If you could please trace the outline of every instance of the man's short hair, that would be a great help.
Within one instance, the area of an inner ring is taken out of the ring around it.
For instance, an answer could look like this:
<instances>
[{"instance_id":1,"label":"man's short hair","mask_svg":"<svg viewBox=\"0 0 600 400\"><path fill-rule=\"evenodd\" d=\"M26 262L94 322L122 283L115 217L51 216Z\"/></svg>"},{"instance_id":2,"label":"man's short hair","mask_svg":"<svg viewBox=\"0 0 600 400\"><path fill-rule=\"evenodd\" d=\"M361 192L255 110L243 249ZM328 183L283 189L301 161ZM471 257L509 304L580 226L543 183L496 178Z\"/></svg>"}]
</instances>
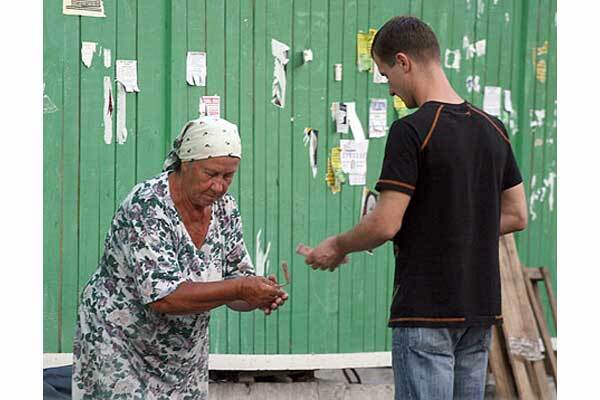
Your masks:
<instances>
[{"instance_id":1,"label":"man's short hair","mask_svg":"<svg viewBox=\"0 0 600 400\"><path fill-rule=\"evenodd\" d=\"M380 28L374 37L371 49L371 56L377 55L380 60L391 66L395 65L395 55L399 52L404 53L420 61L433 61L440 62L440 51L439 44L435 35L431 28L426 23L415 17L409 16L398 16L391 19Z\"/></svg>"}]
</instances>

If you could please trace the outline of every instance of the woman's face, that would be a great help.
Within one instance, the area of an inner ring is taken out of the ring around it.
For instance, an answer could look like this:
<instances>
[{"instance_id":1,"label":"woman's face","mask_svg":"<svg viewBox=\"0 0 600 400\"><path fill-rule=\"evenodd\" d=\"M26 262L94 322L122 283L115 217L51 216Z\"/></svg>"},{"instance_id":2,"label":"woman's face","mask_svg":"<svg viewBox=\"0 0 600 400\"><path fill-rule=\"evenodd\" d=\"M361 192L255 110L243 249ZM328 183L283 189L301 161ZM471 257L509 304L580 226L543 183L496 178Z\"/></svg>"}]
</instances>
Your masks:
<instances>
[{"instance_id":1,"label":"woman's face","mask_svg":"<svg viewBox=\"0 0 600 400\"><path fill-rule=\"evenodd\" d=\"M223 156L208 159L182 163L181 167L182 189L193 205L201 207L209 206L216 200L224 195L227 191L239 166L240 159L235 157Z\"/></svg>"}]
</instances>

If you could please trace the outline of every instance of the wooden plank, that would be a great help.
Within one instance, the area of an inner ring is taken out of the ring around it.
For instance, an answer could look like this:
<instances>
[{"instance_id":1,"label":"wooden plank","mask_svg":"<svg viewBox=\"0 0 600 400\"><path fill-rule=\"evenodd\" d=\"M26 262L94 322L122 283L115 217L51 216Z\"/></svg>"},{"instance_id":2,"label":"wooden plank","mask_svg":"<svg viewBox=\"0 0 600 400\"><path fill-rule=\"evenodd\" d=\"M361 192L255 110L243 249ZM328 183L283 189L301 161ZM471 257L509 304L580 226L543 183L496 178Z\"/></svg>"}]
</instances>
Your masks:
<instances>
[{"instance_id":1,"label":"wooden plank","mask_svg":"<svg viewBox=\"0 0 600 400\"><path fill-rule=\"evenodd\" d=\"M308 117L307 125L319 130L318 161L318 172L315 178L311 176L307 155L307 150L303 148L302 171L308 175L309 202L306 206L309 226L308 241L313 247L335 232L328 224L336 224L337 213L333 216L329 215L330 205L336 202L325 181L329 149L333 146L334 132L331 124L330 109L331 103L339 99L332 97L332 87L342 87L333 78L333 64L341 62L341 27L328 21L340 21L343 17L343 10L341 2L335 1L328 4L312 1L310 10L311 16L309 20L310 28L309 42L314 54L314 60L305 67L309 70L308 80L310 101L306 110ZM339 272L328 273L321 271L313 271L304 264L304 258L300 257L302 267L307 270L306 278L308 289L305 294L309 297L308 321L309 351L319 352L338 348L339 298ZM332 46L332 39L336 44ZM314 320L319 322L313 325Z\"/></svg>"},{"instance_id":2,"label":"wooden plank","mask_svg":"<svg viewBox=\"0 0 600 400\"><path fill-rule=\"evenodd\" d=\"M532 307L540 334L541 335L545 350L545 357L549 363L551 373L556 383L557 381L557 363L552 344L550 335L539 298L534 292L533 286L531 280L525 276L525 285L530 303Z\"/></svg>"},{"instance_id":3,"label":"wooden plank","mask_svg":"<svg viewBox=\"0 0 600 400\"><path fill-rule=\"evenodd\" d=\"M382 245L374 250L373 255L365 257L365 271L374 276L374 293L375 293L373 318L374 330L374 350L379 351L386 350L386 340L390 330L387 325L389 310L389 289L394 283L388 279L390 264L389 255L391 251L387 245ZM369 148L367 162L367 187L373 190L376 182L379 177L387 138L387 134L382 138L369 138ZM388 20L392 13L402 15L407 13L409 6L408 2L400 3L392 12L383 2L370 2L369 26L378 29ZM387 84L372 84L372 73L368 77L368 101L373 98L386 98L388 103L387 114L387 126L391 126L392 121L396 118L392 105L392 99L389 95L389 88ZM365 124L368 128L368 116Z\"/></svg>"},{"instance_id":4,"label":"wooden plank","mask_svg":"<svg viewBox=\"0 0 600 400\"><path fill-rule=\"evenodd\" d=\"M169 4L159 0L149 0L137 3L137 11L138 31L137 40L138 80L140 92L136 94L127 94L128 108L129 112L129 97L133 101L137 100L138 117L137 122L137 173L136 180L140 182L158 174L161 170L164 159L172 143L166 139L170 125L163 100L169 97L168 75L166 61L169 60L168 50L170 41L168 28L170 24Z\"/></svg>"},{"instance_id":5,"label":"wooden plank","mask_svg":"<svg viewBox=\"0 0 600 400\"><path fill-rule=\"evenodd\" d=\"M357 352L362 351L364 336L363 330L364 302L365 295L363 273L360 263L361 255L357 253L351 255L349 264L341 267L342 284L349 293L341 294L342 303L347 302L351 309L346 311L341 310L340 316L341 320L348 320L351 334L343 337L349 347L348 351ZM356 102L357 112L360 113L359 103L356 91L357 84L360 73L357 68L356 43L356 35L359 30L367 30L358 26L358 5L357 0L345 1L343 6L344 16L342 43L343 50L342 57L343 70L342 91L342 101L349 102ZM337 211L339 218L339 232L345 232L353 227L355 218L355 201L357 190L347 182L342 187L342 191L336 195L340 196L340 207ZM341 139L352 139L354 133L341 134Z\"/></svg>"},{"instance_id":6,"label":"wooden plank","mask_svg":"<svg viewBox=\"0 0 600 400\"><path fill-rule=\"evenodd\" d=\"M209 95L221 95L221 106L224 107L225 85L224 79L225 75L225 2L214 2L208 1L206 12L206 39L207 67L206 90ZM227 321L227 307L219 307L211 312L211 322L210 328L212 333L210 347L212 352L219 353L227 353L227 347L228 330Z\"/></svg>"},{"instance_id":7,"label":"wooden plank","mask_svg":"<svg viewBox=\"0 0 600 400\"><path fill-rule=\"evenodd\" d=\"M44 128L43 144L44 148L43 167L43 187L44 195L43 218L43 316L44 320L43 335L43 351L48 352L60 352L60 323L59 319L60 297L60 280L62 253L61 228L63 218L61 214L64 202L62 194L63 188L62 161L63 121L66 112L74 112L78 117L78 108L74 110L65 109L63 104L64 48L66 34L78 29L79 17L65 19L58 7L44 7L43 24L44 33L43 38L44 51L43 58L44 104L43 122ZM78 80L78 68L73 72L70 68L71 73L66 78ZM75 43L79 43L79 38L75 37Z\"/></svg>"},{"instance_id":8,"label":"wooden plank","mask_svg":"<svg viewBox=\"0 0 600 400\"><path fill-rule=\"evenodd\" d=\"M502 286L502 313L504 321L502 327L504 335L508 341L509 355L519 395L523 398L535 398L532 396L545 396L547 392L547 381L539 376L539 363L526 361L522 356L514 355L510 344L513 339L528 341L532 344L537 344L539 337L535 329L535 319L529 303L520 262L516 250L514 238L511 234L500 237L500 271ZM528 369L532 369L531 378L528 373Z\"/></svg>"},{"instance_id":9,"label":"wooden plank","mask_svg":"<svg viewBox=\"0 0 600 400\"><path fill-rule=\"evenodd\" d=\"M364 295L362 303L357 304L358 317L362 326L362 340L361 351L374 351L375 341L375 276L373 272L373 268L369 267L367 257L370 258L365 252L353 253L353 264L356 272L353 276L362 282L362 288ZM358 117L360 120L364 130L366 138L368 139L368 119L369 97L369 87L372 83L372 73L368 72L357 72L355 89L356 107ZM370 22L369 0L358 0L357 5L357 23L358 29L367 32L372 26ZM352 223L351 228L357 224L359 220L363 186L347 186L352 189L353 197L353 202L351 218Z\"/></svg>"},{"instance_id":10,"label":"wooden plank","mask_svg":"<svg viewBox=\"0 0 600 400\"><path fill-rule=\"evenodd\" d=\"M224 75L223 79L225 84L222 102L223 107L222 116L227 120L239 126L240 70L240 0L227 0L225 4L224 47L225 45ZM226 309L227 339L227 346L226 353L239 353L241 336L240 329L240 313L234 310ZM240 176L245 172L240 168L228 191L239 201L239 190ZM213 76L219 71L215 71Z\"/></svg>"},{"instance_id":11,"label":"wooden plank","mask_svg":"<svg viewBox=\"0 0 600 400\"><path fill-rule=\"evenodd\" d=\"M166 140L165 145L165 152L170 151L173 141L188 120L188 85L186 81L186 69L188 45L187 28L188 13L186 1L174 1L168 9L168 21L169 25L168 34L169 45L166 54L167 59L166 66L166 77L168 88L167 130L164 135Z\"/></svg>"},{"instance_id":12,"label":"wooden plank","mask_svg":"<svg viewBox=\"0 0 600 400\"><path fill-rule=\"evenodd\" d=\"M206 0L187 0L187 51L199 51L206 52ZM199 101L201 96L206 94L206 87L200 87L187 85L187 91L188 103L187 112L188 120L198 118Z\"/></svg>"},{"instance_id":13,"label":"wooden plank","mask_svg":"<svg viewBox=\"0 0 600 400\"><path fill-rule=\"evenodd\" d=\"M555 331L557 328L557 309L556 298L553 291L551 279L549 271L545 268L542 268L542 272L544 277L544 282L547 294L550 304L553 320L554 326Z\"/></svg>"},{"instance_id":14,"label":"wooden plank","mask_svg":"<svg viewBox=\"0 0 600 400\"><path fill-rule=\"evenodd\" d=\"M515 383L513 377L509 359L508 358L505 342L502 330L499 326L494 326L492 330L492 336L491 349L489 355L489 365L494 376L496 385L496 398L503 400L507 399L516 399L516 394Z\"/></svg>"},{"instance_id":15,"label":"wooden plank","mask_svg":"<svg viewBox=\"0 0 600 400\"><path fill-rule=\"evenodd\" d=\"M293 41L290 46L293 54L288 65L288 71L293 70L293 80L288 79L288 92L290 105L293 109L293 130L290 134L292 139L290 159L293 166L292 191L292 214L291 219L292 231L291 246L300 243L310 244L309 233L312 227L308 217L320 207L313 207L310 184L313 179L308 156L308 151L303 144L304 128L312 127L320 131L319 147L323 146L324 133L316 126L311 126L311 106L314 98L310 92L311 73L318 59L322 63L323 52L311 43L311 29L311 18L310 2L294 2L293 7ZM291 320L291 353L299 353L320 352L313 349L312 344L325 342L322 327L323 308L319 307L319 313L309 316L309 312L323 293L320 288L314 285L309 286L309 274L316 274L304 262L304 257L295 254L291 256L286 253L285 257L292 259L292 284L290 288L291 300L290 305L293 316ZM302 65L300 50L312 48L315 60L310 64Z\"/></svg>"},{"instance_id":16,"label":"wooden plank","mask_svg":"<svg viewBox=\"0 0 600 400\"><path fill-rule=\"evenodd\" d=\"M271 240L266 231L266 192L272 188L267 187L266 174L266 160L268 156L267 139L266 112L270 104L270 85L273 73L272 68L271 43L267 36L267 20L268 2L264 0L257 0L254 9L254 46L255 50L253 60L254 68L254 105L255 109L253 126L254 154L255 163L254 168L254 184L253 188L254 196L254 222L255 226L253 239L261 231L262 250L266 250L267 244ZM254 316L255 325L254 338L254 354L264 354L266 350L266 342L265 338L266 320L264 314L255 311ZM273 259L271 254L270 259Z\"/></svg>"},{"instance_id":17,"label":"wooden plank","mask_svg":"<svg viewBox=\"0 0 600 400\"><path fill-rule=\"evenodd\" d=\"M288 86L286 92L285 107L278 110L278 126L279 148L277 164L278 176L277 180L279 189L278 197L277 236L277 257L273 259L273 266L280 282L285 280L279 266L283 260L289 261L293 255L292 244L292 216L297 210L292 205L294 195L292 192L293 172L294 165L290 161L295 153L292 150L292 146L300 143L303 127L295 123L294 103L292 95L295 85L295 73L299 68L302 57L300 49L292 45L294 36L293 0L282 1L282 6L278 13L273 14L274 18L282 24L277 28L275 38L290 46L290 59L287 69ZM283 354L290 353L291 327L291 307L284 307L278 310L276 318L270 319L277 324L276 353ZM293 147L296 152L298 147Z\"/></svg>"},{"instance_id":18,"label":"wooden plank","mask_svg":"<svg viewBox=\"0 0 600 400\"><path fill-rule=\"evenodd\" d=\"M127 141L123 144L116 145L115 178L115 208L119 205L137 182L137 171L138 113L137 109L139 95L126 95L126 125L128 132ZM138 36L137 29L137 0L125 0L117 2L117 23L116 32L117 42L114 49L112 49L111 72L115 77L115 61L118 59L133 60L137 59ZM113 114L113 140L116 140L117 97L116 84L113 92L115 104Z\"/></svg>"},{"instance_id":19,"label":"wooden plank","mask_svg":"<svg viewBox=\"0 0 600 400\"><path fill-rule=\"evenodd\" d=\"M240 169L240 175L236 178L240 184L239 200L238 201L243 221L244 239L249 252L253 260L255 254L254 233L255 229L254 222L254 180L255 168L253 126L255 105L254 106L253 75L254 64L250 61L254 53L254 44L253 40L254 20L253 6L250 2L242 1L240 5L240 47L239 70L240 75L239 126L243 152ZM253 352L254 340L254 313L243 313L240 317L240 353L249 354Z\"/></svg>"}]
</instances>

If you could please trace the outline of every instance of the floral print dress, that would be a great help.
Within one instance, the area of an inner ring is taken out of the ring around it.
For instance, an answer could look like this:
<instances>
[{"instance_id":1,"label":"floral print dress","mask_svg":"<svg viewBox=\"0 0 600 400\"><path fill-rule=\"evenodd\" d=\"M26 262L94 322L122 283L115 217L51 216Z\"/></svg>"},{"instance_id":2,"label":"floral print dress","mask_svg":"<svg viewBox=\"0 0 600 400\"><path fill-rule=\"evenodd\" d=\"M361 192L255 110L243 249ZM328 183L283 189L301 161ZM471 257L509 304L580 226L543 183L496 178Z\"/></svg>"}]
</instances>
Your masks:
<instances>
[{"instance_id":1,"label":"floral print dress","mask_svg":"<svg viewBox=\"0 0 600 400\"><path fill-rule=\"evenodd\" d=\"M171 294L181 282L206 282L252 275L254 270L242 236L241 217L233 197L227 194L213 203L211 220L205 240L200 249L195 247L175 207L168 187L168 171L135 186L117 210L106 237L104 252L97 269L83 290L79 304L77 332L74 340L73 399L147 399L151 400L208 399L209 312L181 316L162 314L151 309L148 304Z\"/></svg>"}]
</instances>

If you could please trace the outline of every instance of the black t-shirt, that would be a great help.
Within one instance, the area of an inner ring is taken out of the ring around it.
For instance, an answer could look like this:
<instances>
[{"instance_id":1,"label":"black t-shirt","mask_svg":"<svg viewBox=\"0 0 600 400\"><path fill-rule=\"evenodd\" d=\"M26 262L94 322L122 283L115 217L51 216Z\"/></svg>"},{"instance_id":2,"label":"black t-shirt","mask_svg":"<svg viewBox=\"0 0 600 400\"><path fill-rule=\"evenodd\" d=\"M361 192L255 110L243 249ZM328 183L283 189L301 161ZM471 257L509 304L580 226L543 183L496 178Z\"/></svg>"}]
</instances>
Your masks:
<instances>
[{"instance_id":1,"label":"black t-shirt","mask_svg":"<svg viewBox=\"0 0 600 400\"><path fill-rule=\"evenodd\" d=\"M412 196L400 229L393 240L396 263L394 287L389 326L414 326L455 327L492 324L501 320L501 300L499 266L499 249L501 192L523 182L505 128L501 121L466 102L458 105L431 101L424 104L414 113L394 122L390 129L380 178L375 187L377 191L396 190Z\"/></svg>"}]
</instances>

